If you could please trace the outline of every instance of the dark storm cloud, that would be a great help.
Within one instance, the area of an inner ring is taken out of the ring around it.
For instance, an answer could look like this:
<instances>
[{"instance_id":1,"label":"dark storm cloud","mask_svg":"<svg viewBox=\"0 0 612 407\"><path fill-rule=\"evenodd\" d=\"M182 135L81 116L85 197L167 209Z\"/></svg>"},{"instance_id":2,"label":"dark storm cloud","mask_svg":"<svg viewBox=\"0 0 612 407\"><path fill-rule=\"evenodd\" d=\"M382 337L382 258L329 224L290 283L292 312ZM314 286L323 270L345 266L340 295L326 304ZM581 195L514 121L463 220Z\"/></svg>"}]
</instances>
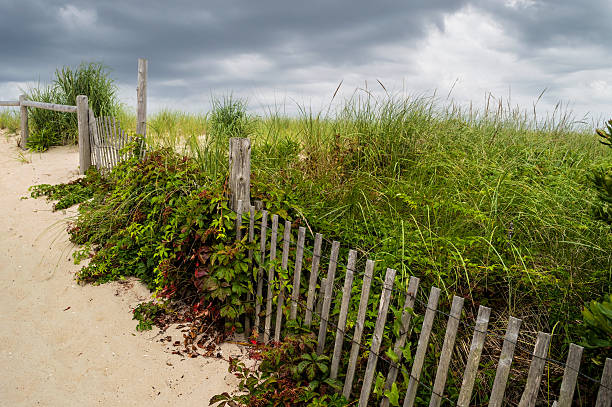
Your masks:
<instances>
[{"instance_id":1,"label":"dark storm cloud","mask_svg":"<svg viewBox=\"0 0 612 407\"><path fill-rule=\"evenodd\" d=\"M195 99L214 91L237 91L244 94L256 89L266 93L282 90L292 94L303 93L308 97L327 96L341 79L357 82L364 80L403 83L419 92L449 85L455 79L473 76L480 80L490 80L493 89L510 86L534 99L540 90L552 84L558 88L554 96L572 98L563 88L569 88L576 72L599 69L594 85L583 78L584 84L599 89L602 97L609 85L605 77L611 59L605 55L598 58L592 49L612 51L605 30L612 14L610 1L575 2L571 1L487 0L399 2L395 1L324 1L294 2L265 0L261 1L142 1L0 0L0 91L9 91L26 82L48 81L57 67L88 61L101 61L112 69L112 74L124 92L134 93L137 57L149 59L150 98L153 106L164 104L177 106L178 99ZM524 62L524 69L492 64L486 70L482 61L492 53L496 57ZM588 49L582 53L557 51L578 49ZM481 28L479 19L491 23ZM490 35L496 35L496 42L490 43ZM462 50L449 49L451 43Z\"/></svg>"},{"instance_id":2,"label":"dark storm cloud","mask_svg":"<svg viewBox=\"0 0 612 407\"><path fill-rule=\"evenodd\" d=\"M0 35L3 39L0 52L11 60L0 67L0 81L31 80L33 74L42 68L88 59L100 59L116 69L115 73L119 81L132 80L135 57L146 56L151 62L151 69L158 79L170 79L180 73L182 78L191 75L180 67L198 58L209 58L212 62L217 58L239 53L258 53L269 56L281 70L312 63L356 65L369 58L369 46L383 42L414 41L423 35L425 24L443 25L443 16L461 7L460 1L433 1L424 6L412 6L392 1L373 2L369 1L341 2L314 1L301 3L272 1L214 2L181 1L174 3L164 1L135 3L124 1L89 2L71 1L24 1L5 2L2 7ZM66 7L93 14L96 20L79 27L78 13L65 13L67 20L73 19L74 27L59 16ZM202 72L192 72L192 76L200 76Z\"/></svg>"}]
</instances>

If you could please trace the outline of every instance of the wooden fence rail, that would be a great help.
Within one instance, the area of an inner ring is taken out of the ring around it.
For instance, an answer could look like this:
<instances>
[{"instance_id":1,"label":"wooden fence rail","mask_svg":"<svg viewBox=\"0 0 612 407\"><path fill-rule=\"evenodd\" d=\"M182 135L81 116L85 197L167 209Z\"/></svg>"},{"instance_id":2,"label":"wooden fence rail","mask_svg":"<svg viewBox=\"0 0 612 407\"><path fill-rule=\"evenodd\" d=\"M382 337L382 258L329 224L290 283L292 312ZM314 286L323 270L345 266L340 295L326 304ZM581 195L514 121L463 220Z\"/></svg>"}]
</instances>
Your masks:
<instances>
[{"instance_id":1,"label":"wooden fence rail","mask_svg":"<svg viewBox=\"0 0 612 407\"><path fill-rule=\"evenodd\" d=\"M20 136L19 145L22 149L26 149L29 137L28 114L28 108L35 108L67 113L76 113L78 123L79 165L80 173L84 174L91 164L90 132L88 100L87 96L81 95L77 96L75 106L50 103L39 102L28 100L26 95L21 94L18 101L0 101L0 106L7 106L20 107L20 114L21 118L20 127Z\"/></svg>"}]
</instances>

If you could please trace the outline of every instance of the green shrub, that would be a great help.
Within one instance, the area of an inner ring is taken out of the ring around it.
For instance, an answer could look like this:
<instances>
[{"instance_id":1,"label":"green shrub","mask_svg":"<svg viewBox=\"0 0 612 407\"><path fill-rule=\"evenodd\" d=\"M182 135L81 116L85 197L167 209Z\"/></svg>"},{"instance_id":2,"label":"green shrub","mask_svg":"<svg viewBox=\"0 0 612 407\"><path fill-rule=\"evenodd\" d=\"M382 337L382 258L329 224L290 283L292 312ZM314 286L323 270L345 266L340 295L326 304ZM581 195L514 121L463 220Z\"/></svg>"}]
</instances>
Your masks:
<instances>
[{"instance_id":1,"label":"green shrub","mask_svg":"<svg viewBox=\"0 0 612 407\"><path fill-rule=\"evenodd\" d=\"M595 357L603 360L603 356L610 353L612 349L612 294L608 294L601 302L593 301L584 308L582 312L584 333L582 343L582 345L588 348L593 349L598 351Z\"/></svg>"},{"instance_id":2,"label":"green shrub","mask_svg":"<svg viewBox=\"0 0 612 407\"><path fill-rule=\"evenodd\" d=\"M146 302L138 305L133 311L133 319L139 321L139 322L136 328L138 331L151 330L155 322L156 318L164 313L166 309L165 305L153 302Z\"/></svg>"},{"instance_id":3,"label":"green shrub","mask_svg":"<svg viewBox=\"0 0 612 407\"><path fill-rule=\"evenodd\" d=\"M99 63L82 63L74 69L66 66L56 71L52 85L39 85L28 90L27 95L28 99L41 102L75 106L77 95L86 95L90 106L97 117L114 115L120 107L116 96L117 89L106 67ZM74 113L66 113L34 108L28 108L29 123L34 140L28 140L28 146L36 150L43 151L52 146L78 142L78 127L77 118Z\"/></svg>"},{"instance_id":4,"label":"green shrub","mask_svg":"<svg viewBox=\"0 0 612 407\"><path fill-rule=\"evenodd\" d=\"M210 136L217 141L227 145L226 141L231 137L248 137L252 130L252 122L247 113L247 105L246 101L239 99L235 99L232 95L220 98L213 98L212 103L212 108L209 119L207 131Z\"/></svg>"},{"instance_id":5,"label":"green shrub","mask_svg":"<svg viewBox=\"0 0 612 407\"><path fill-rule=\"evenodd\" d=\"M608 168L601 168L594 170L591 179L592 183L596 190L598 195L599 201L594 207L594 213L596 218L612 225L612 167ZM595 132L601 137L600 142L608 147L612 148L612 120L609 120L606 125L606 129L599 129Z\"/></svg>"}]
</instances>

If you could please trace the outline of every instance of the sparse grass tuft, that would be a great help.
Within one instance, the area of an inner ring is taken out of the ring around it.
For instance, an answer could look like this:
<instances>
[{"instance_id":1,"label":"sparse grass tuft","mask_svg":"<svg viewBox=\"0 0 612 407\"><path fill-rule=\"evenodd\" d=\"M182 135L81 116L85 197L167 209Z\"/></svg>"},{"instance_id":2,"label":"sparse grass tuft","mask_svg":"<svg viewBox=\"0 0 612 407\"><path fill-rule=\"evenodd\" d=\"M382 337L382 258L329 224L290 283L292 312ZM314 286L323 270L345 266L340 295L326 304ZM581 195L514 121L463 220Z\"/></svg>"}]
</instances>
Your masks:
<instances>
[{"instance_id":1,"label":"sparse grass tuft","mask_svg":"<svg viewBox=\"0 0 612 407\"><path fill-rule=\"evenodd\" d=\"M0 109L0 129L7 129L9 133L16 134L19 132L20 126L20 116L18 111L11 109L5 108L7 109Z\"/></svg>"}]
</instances>

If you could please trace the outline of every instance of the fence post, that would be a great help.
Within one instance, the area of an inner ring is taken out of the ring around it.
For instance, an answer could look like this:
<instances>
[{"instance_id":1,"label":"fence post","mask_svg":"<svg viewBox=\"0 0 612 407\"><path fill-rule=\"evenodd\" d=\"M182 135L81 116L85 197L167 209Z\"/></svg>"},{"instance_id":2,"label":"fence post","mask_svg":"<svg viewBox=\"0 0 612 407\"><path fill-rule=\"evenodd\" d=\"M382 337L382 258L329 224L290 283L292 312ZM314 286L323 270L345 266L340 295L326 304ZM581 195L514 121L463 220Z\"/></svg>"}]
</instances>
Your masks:
<instances>
[{"instance_id":1,"label":"fence post","mask_svg":"<svg viewBox=\"0 0 612 407\"><path fill-rule=\"evenodd\" d=\"M249 139L245 138L238 138L234 137L230 139L229 163L230 175L229 181L230 199L230 208L236 211L239 200L242 200L243 204L248 208L250 205L250 164L251 144Z\"/></svg>"},{"instance_id":2,"label":"fence post","mask_svg":"<svg viewBox=\"0 0 612 407\"><path fill-rule=\"evenodd\" d=\"M79 163L80 173L84 174L91 165L91 153L89 133L89 115L88 98L84 95L78 95L76 99L77 109L78 132L79 140L78 138L79 152Z\"/></svg>"},{"instance_id":3,"label":"fence post","mask_svg":"<svg viewBox=\"0 0 612 407\"><path fill-rule=\"evenodd\" d=\"M21 138L19 144L20 147L25 150L29 135L28 122L28 114L27 107L22 104L26 100L26 96L27 95L23 94L19 96L19 100L21 117Z\"/></svg>"},{"instance_id":4,"label":"fence post","mask_svg":"<svg viewBox=\"0 0 612 407\"><path fill-rule=\"evenodd\" d=\"M143 136L146 136L146 119L147 97L147 71L148 61L143 58L138 58L138 72L137 95L137 122L136 133Z\"/></svg>"}]
</instances>

